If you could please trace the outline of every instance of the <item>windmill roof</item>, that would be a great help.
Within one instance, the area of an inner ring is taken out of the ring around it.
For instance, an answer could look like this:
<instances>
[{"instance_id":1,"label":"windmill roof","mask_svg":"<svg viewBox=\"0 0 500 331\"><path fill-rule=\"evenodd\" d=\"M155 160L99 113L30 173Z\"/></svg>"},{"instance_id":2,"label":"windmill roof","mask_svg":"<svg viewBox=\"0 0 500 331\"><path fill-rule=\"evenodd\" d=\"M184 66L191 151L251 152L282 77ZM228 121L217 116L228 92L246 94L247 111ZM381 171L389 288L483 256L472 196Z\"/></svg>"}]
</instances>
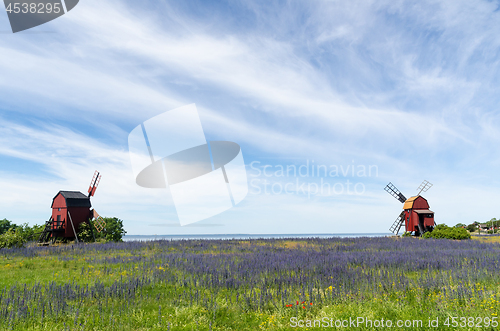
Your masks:
<instances>
[{"instance_id":1,"label":"windmill roof","mask_svg":"<svg viewBox=\"0 0 500 331\"><path fill-rule=\"evenodd\" d=\"M65 198L67 207L91 207L90 198L79 191L59 191L56 195L53 200L60 194Z\"/></svg>"},{"instance_id":2,"label":"windmill roof","mask_svg":"<svg viewBox=\"0 0 500 331\"><path fill-rule=\"evenodd\" d=\"M413 207L414 202L419 198L421 198L427 201L426 199L419 195L417 196L415 196L411 197L405 201L403 208L404 209L412 209Z\"/></svg>"}]
</instances>

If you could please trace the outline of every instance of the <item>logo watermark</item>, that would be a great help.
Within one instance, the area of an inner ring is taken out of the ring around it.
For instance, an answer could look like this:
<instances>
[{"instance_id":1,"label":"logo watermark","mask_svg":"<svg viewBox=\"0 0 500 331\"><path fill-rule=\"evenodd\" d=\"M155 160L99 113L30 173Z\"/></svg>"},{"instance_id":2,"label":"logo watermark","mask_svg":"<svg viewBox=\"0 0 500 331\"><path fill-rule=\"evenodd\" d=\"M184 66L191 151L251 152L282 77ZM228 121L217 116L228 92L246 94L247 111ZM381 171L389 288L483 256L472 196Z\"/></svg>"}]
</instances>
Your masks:
<instances>
[{"instance_id":1,"label":"logo watermark","mask_svg":"<svg viewBox=\"0 0 500 331\"><path fill-rule=\"evenodd\" d=\"M79 0L3 0L13 33L19 32L25 30L35 27L53 20L65 14L74 8L78 4Z\"/></svg>"},{"instance_id":2,"label":"logo watermark","mask_svg":"<svg viewBox=\"0 0 500 331\"><path fill-rule=\"evenodd\" d=\"M289 195L304 195L310 198L314 196L357 195L363 195L366 190L364 179L371 177L378 177L378 165L370 165L356 164L353 160L351 164L318 164L313 160L306 160L301 164L263 164L259 161L253 161L250 165L250 185L252 194L278 195L282 194Z\"/></svg>"},{"instance_id":3,"label":"logo watermark","mask_svg":"<svg viewBox=\"0 0 500 331\"><path fill-rule=\"evenodd\" d=\"M362 328L360 327L369 328L420 328L424 325L423 321L419 319L411 320L398 320L394 321L389 319L371 319L362 317L358 317L345 319L337 319L326 317L314 320L307 319L303 320L296 317L290 317L290 327L295 328L310 328L314 327L319 328ZM429 318L428 327L438 327L438 319L431 321Z\"/></svg>"},{"instance_id":4,"label":"logo watermark","mask_svg":"<svg viewBox=\"0 0 500 331\"><path fill-rule=\"evenodd\" d=\"M195 104L191 104L165 112L150 119L138 126L128 136L129 152L136 182L140 186L148 188L169 188L181 225L185 225L200 221L228 210L243 200L248 192L246 169L239 144L228 141L207 141L201 123Z\"/></svg>"},{"instance_id":5,"label":"logo watermark","mask_svg":"<svg viewBox=\"0 0 500 331\"><path fill-rule=\"evenodd\" d=\"M360 316L340 319L330 318L326 316L319 319L301 319L294 317L290 317L290 327L295 328L321 328L352 329L365 328L369 329L374 328L394 328L398 329L409 328L413 329L427 327L427 329L438 328L441 326L445 326L449 328L490 328L488 327L496 328L499 326L498 317L464 316L449 316L445 319L428 317L427 320L417 319L403 319L394 320L381 318L379 319L367 318Z\"/></svg>"}]
</instances>

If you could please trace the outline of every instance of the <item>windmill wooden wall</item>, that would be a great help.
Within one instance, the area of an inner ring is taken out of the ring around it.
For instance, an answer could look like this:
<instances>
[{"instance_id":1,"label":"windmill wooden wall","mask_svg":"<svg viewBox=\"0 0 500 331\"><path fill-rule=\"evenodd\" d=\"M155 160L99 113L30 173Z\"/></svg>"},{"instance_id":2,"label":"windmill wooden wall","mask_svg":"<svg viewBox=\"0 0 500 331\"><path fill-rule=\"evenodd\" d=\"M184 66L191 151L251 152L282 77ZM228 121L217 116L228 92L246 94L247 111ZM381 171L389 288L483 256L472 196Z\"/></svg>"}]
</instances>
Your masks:
<instances>
[{"instance_id":1,"label":"windmill wooden wall","mask_svg":"<svg viewBox=\"0 0 500 331\"><path fill-rule=\"evenodd\" d=\"M57 195L53 199L51 207L52 208L53 228L55 230L60 229L56 232L58 237L73 238L75 237L72 226L71 226L69 214L71 215L71 219L76 232L78 232L79 226L81 223L85 222L92 217L90 208L91 208L90 198L78 191L59 191Z\"/></svg>"},{"instance_id":2,"label":"windmill wooden wall","mask_svg":"<svg viewBox=\"0 0 500 331\"><path fill-rule=\"evenodd\" d=\"M424 229L434 226L434 212L431 211L427 199L419 195L419 196L412 197L405 201L403 208L405 212L405 225L406 231L419 231L419 223Z\"/></svg>"}]
</instances>

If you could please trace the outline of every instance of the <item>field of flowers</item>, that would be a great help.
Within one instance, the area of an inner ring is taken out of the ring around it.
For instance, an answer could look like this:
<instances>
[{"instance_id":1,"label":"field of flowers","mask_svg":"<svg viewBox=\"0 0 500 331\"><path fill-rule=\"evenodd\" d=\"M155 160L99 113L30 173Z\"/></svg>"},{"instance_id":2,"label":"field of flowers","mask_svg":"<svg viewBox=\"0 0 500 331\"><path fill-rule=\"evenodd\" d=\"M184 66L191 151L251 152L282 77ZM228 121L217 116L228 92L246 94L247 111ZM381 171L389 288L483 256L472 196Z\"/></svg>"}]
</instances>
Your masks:
<instances>
[{"instance_id":1,"label":"field of flowers","mask_svg":"<svg viewBox=\"0 0 500 331\"><path fill-rule=\"evenodd\" d=\"M397 320L407 324L404 330L498 330L495 324L500 308L500 244L471 240L461 241L383 237L375 238L212 240L191 240L68 245L56 247L35 247L0 250L0 330L271 330L322 329L317 323L330 329L385 330L390 320L395 328ZM353 326L352 321L361 319L364 323ZM431 321L437 321L439 325L428 326Z\"/></svg>"}]
</instances>

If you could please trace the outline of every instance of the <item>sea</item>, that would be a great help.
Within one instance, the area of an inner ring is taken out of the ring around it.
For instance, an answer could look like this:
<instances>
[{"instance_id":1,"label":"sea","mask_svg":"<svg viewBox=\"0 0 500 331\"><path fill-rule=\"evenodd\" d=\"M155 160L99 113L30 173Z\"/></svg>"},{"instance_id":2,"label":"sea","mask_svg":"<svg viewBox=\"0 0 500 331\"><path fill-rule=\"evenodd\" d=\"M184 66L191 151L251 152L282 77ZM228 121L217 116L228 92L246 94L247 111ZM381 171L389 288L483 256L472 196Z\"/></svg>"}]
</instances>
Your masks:
<instances>
[{"instance_id":1,"label":"sea","mask_svg":"<svg viewBox=\"0 0 500 331\"><path fill-rule=\"evenodd\" d=\"M209 240L218 239L229 240L236 239L240 240L255 239L272 239L295 238L345 238L368 237L381 237L392 236L395 234L389 233L347 233L343 234L211 234L189 235L125 235L123 238L124 241L143 241L166 240Z\"/></svg>"}]
</instances>

